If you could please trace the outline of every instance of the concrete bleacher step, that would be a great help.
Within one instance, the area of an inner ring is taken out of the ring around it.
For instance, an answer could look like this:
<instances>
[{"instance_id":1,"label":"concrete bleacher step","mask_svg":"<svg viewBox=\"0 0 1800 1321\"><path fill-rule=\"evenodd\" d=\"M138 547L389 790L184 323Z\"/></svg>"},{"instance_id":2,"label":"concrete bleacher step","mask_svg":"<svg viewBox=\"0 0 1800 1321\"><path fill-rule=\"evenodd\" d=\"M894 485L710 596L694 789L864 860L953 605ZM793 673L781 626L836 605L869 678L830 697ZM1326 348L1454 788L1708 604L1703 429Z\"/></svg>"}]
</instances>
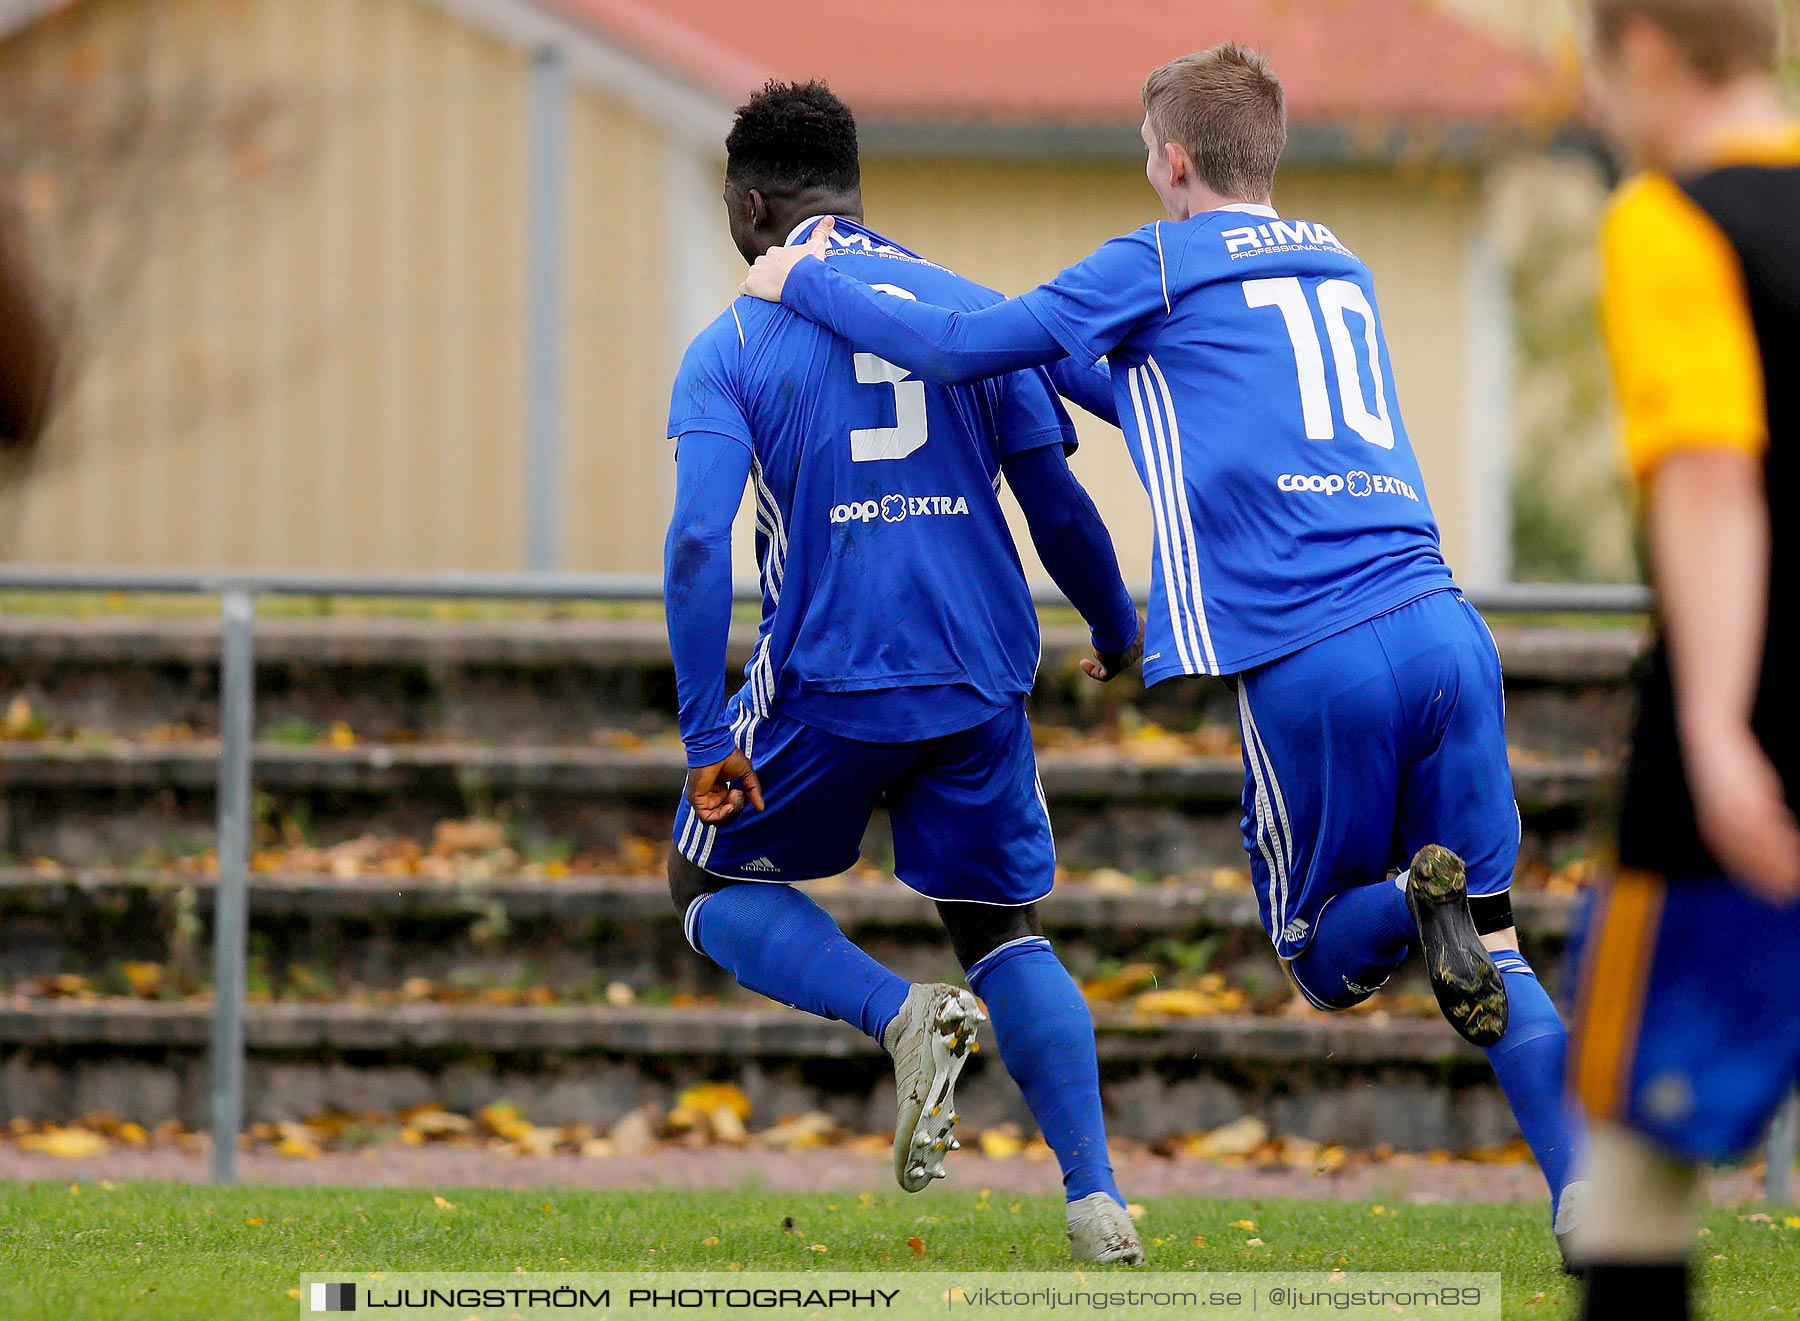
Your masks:
<instances>
[{"instance_id":1,"label":"concrete bleacher step","mask_svg":"<svg viewBox=\"0 0 1800 1321\"><path fill-rule=\"evenodd\" d=\"M879 1131L892 1123L892 1071L883 1052L851 1028L783 1009L516 1008L257 1003L247 1011L249 1121L296 1119L328 1109L395 1109L432 1100L463 1111L506 1098L537 1122L609 1125L643 1103L669 1104L679 1089L708 1078L738 1082L762 1117L821 1109L855 1132ZM1104 1013L1096 1020L1111 1127L1116 1135L1155 1142L1255 1113L1278 1132L1365 1148L1388 1143L1401 1150L1485 1147L1513 1136L1510 1121L1482 1057L1438 1021L1219 1016L1194 1020L1148 1021ZM0 1112L43 1120L102 1111L201 1124L206 1108L210 1004L94 1001L25 1006L0 1003ZM1028 1119L1016 1090L998 1067L990 1040L967 1074L959 1104L972 1129Z\"/></svg>"},{"instance_id":2,"label":"concrete bleacher step","mask_svg":"<svg viewBox=\"0 0 1800 1321\"><path fill-rule=\"evenodd\" d=\"M365 744L342 748L258 743L253 754L257 785L271 790L375 794L430 792L438 782L477 780L498 792L667 797L681 790L687 765L681 747L669 744L628 748L547 746L517 748L462 744ZM174 742L0 743L0 770L7 788L210 790L216 782L218 746L212 739ZM1236 754L1141 762L1126 749L1041 750L1037 759L1046 795L1070 801L1206 804L1235 803L1243 790L1243 763ZM1582 807L1614 767L1599 757L1547 758L1515 757L1515 792L1524 810Z\"/></svg>"},{"instance_id":3,"label":"concrete bleacher step","mask_svg":"<svg viewBox=\"0 0 1800 1321\"><path fill-rule=\"evenodd\" d=\"M874 1041L831 1021L782 1008L555 1006L546 1007L417 1005L383 1006L319 1002L252 1004L248 1009L248 1042L256 1051L317 1053L448 1049L497 1055L592 1051L622 1057L886 1059ZM1103 1012L1096 1020L1106 1062L1210 1058L1285 1064L1330 1059L1343 1064L1448 1064L1482 1055L1435 1020L1286 1019L1253 1015L1226 1015L1184 1020L1150 1020ZM199 999L180 1002L105 1000L53 1002L25 1010L11 1003L0 1008L0 1044L45 1047L67 1046L204 1048L210 1039L211 1003Z\"/></svg>"},{"instance_id":4,"label":"concrete bleacher step","mask_svg":"<svg viewBox=\"0 0 1800 1321\"><path fill-rule=\"evenodd\" d=\"M654 731L672 726L676 695L663 625L656 619L456 621L409 619L276 617L258 622L258 727L297 721L323 729L340 720L367 738L524 745L557 743L599 729ZM210 618L59 617L0 617L0 698L22 697L53 726L129 735L156 727L188 727L202 735L216 728L218 623ZM1551 755L1616 750L1628 709L1625 682L1642 637L1628 628L1499 628L1515 743ZM1144 694L1131 679L1102 689L1081 677L1073 664L1088 646L1082 628L1046 626L1033 716L1049 723L1078 726L1107 721L1122 703L1134 704L1148 717L1182 729L1204 721L1231 726L1235 711L1229 692L1212 681L1172 681ZM730 661L735 675L748 655L752 631L741 624L733 629Z\"/></svg>"},{"instance_id":5,"label":"concrete bleacher step","mask_svg":"<svg viewBox=\"0 0 1800 1321\"><path fill-rule=\"evenodd\" d=\"M249 893L253 956L260 976L285 987L299 968L313 985L370 992L400 988L410 979L472 987L536 985L591 997L615 982L645 993L727 997L735 989L722 971L689 949L663 884L650 878L601 876L449 883L406 878L258 875ZM59 973L79 974L103 986L126 961L195 964L210 946L214 881L166 873L99 870L50 876L27 869L0 869L0 986ZM1160 960L1172 946L1207 946L1207 966L1240 985L1280 981L1251 891L1195 883L1147 884L1119 892L1075 879L1059 886L1041 906L1045 928L1078 976L1104 964ZM895 880L819 884L810 891L848 933L883 962L914 981L958 976L933 905ZM1548 982L1557 977L1573 901L1521 890L1514 903L1530 956ZM1411 988L1417 977L1408 974L1393 989Z\"/></svg>"},{"instance_id":6,"label":"concrete bleacher step","mask_svg":"<svg viewBox=\"0 0 1800 1321\"><path fill-rule=\"evenodd\" d=\"M442 918L500 906L511 920L653 922L678 920L661 878L613 875L445 880L408 876L273 873L250 877L252 916L376 922ZM1256 903L1250 891L1183 883L1142 884L1128 890L1099 886L1077 879L1061 884L1041 906L1046 921L1073 931L1116 929L1146 935L1257 925ZM193 890L198 911L210 911L217 882L213 876L117 868L54 871L0 867L0 904L48 913L129 902L181 890ZM809 893L845 927L937 925L931 902L896 880L825 880L809 887ZM1514 907L1522 920L1545 935L1566 935L1573 900L1556 895L1525 891L1514 894Z\"/></svg>"},{"instance_id":7,"label":"concrete bleacher step","mask_svg":"<svg viewBox=\"0 0 1800 1321\"><path fill-rule=\"evenodd\" d=\"M256 748L254 777L268 816L301 814L321 839L365 834L427 835L437 821L475 815L503 815L525 838L610 849L629 836L663 838L686 770L679 746L502 748L473 745L367 744L345 748L261 744ZM153 846L203 847L211 835L217 748L208 741L152 743L0 743L0 849L22 858L43 856L81 866L134 857ZM1239 829L1242 764L1236 756L1198 756L1146 764L1115 748L1043 751L1039 771L1058 831L1059 856L1072 867L1175 872L1242 861ZM1594 757L1547 759L1520 756L1515 762L1515 787L1533 858L1555 859L1582 848L1613 775L1611 763Z\"/></svg>"}]
</instances>

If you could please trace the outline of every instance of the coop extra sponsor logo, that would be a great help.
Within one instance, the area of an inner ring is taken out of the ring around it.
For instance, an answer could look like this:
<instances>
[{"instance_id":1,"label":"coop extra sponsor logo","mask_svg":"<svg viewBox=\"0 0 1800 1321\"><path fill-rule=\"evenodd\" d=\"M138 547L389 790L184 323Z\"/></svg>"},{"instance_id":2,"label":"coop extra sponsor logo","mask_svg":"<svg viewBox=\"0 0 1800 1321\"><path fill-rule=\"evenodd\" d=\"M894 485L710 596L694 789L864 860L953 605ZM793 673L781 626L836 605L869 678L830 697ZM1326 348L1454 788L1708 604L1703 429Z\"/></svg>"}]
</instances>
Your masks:
<instances>
[{"instance_id":1,"label":"coop extra sponsor logo","mask_svg":"<svg viewBox=\"0 0 1800 1321\"><path fill-rule=\"evenodd\" d=\"M1415 488L1402 479L1382 474L1372 474L1363 470L1352 470L1344 474L1304 474L1286 473L1278 476L1276 483L1279 490L1288 493L1306 493L1333 496L1345 493L1358 498L1380 495L1396 495L1417 502L1420 498Z\"/></svg>"},{"instance_id":2,"label":"coop extra sponsor logo","mask_svg":"<svg viewBox=\"0 0 1800 1321\"><path fill-rule=\"evenodd\" d=\"M830 520L834 524L886 522L899 523L910 517L967 516L970 512L965 496L912 496L891 494L881 498L838 504L831 509Z\"/></svg>"}]
</instances>

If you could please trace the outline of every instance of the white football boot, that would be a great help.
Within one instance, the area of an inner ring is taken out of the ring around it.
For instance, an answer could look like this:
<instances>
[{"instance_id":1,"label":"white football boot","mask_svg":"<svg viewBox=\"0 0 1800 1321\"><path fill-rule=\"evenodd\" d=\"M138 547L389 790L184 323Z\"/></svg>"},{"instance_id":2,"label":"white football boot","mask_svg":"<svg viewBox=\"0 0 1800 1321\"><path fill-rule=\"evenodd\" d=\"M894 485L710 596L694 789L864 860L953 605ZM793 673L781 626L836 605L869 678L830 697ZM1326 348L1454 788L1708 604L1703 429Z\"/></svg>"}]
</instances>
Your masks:
<instances>
[{"instance_id":1,"label":"white football boot","mask_svg":"<svg viewBox=\"0 0 1800 1321\"><path fill-rule=\"evenodd\" d=\"M948 1152L960 1148L952 1132L959 1119L954 1102L954 1085L975 1042L976 1025L987 1019L972 991L944 984L915 984L882 1039L894 1061L898 1109L894 1147L894 1174L902 1189L916 1193L947 1174L943 1163Z\"/></svg>"},{"instance_id":2,"label":"white football boot","mask_svg":"<svg viewBox=\"0 0 1800 1321\"><path fill-rule=\"evenodd\" d=\"M1067 1229L1072 1256L1077 1261L1142 1265L1145 1259L1144 1250L1129 1213L1105 1192L1096 1192L1067 1204Z\"/></svg>"},{"instance_id":3,"label":"white football boot","mask_svg":"<svg viewBox=\"0 0 1800 1321\"><path fill-rule=\"evenodd\" d=\"M1565 1186L1554 1216L1553 1233L1561 1256L1564 1273L1577 1277L1581 1270L1574 1252L1573 1237L1581 1219L1591 1184L1586 1180L1577 1180Z\"/></svg>"}]
</instances>

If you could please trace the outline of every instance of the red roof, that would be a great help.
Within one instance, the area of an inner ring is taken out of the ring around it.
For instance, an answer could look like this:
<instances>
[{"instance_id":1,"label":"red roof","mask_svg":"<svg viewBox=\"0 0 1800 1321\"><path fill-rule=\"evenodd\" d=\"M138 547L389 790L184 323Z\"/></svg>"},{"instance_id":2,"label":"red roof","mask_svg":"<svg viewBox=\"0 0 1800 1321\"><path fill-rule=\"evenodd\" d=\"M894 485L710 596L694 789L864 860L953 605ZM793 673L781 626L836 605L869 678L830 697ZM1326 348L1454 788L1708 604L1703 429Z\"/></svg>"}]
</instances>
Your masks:
<instances>
[{"instance_id":1,"label":"red roof","mask_svg":"<svg viewBox=\"0 0 1800 1321\"><path fill-rule=\"evenodd\" d=\"M740 97L767 77L824 77L865 119L912 121L980 119L1115 122L1137 115L1139 86L1149 70L1174 56L1229 39L1268 51L1289 92L1291 115L1299 122L1413 119L1478 123L1523 113L1541 101L1550 76L1543 62L1498 35L1421 0L952 0L850 0L835 6L781 0L540 0L654 61L730 98Z\"/></svg>"}]
</instances>

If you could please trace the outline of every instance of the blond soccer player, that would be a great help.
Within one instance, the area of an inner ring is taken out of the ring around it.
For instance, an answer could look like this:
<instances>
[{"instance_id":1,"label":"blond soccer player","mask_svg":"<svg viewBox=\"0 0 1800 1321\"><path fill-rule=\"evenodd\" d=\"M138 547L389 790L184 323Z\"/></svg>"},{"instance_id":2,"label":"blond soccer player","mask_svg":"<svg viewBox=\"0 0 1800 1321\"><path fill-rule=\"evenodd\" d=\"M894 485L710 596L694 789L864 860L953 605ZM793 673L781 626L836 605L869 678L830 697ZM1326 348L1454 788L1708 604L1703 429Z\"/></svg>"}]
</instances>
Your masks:
<instances>
[{"instance_id":1,"label":"blond soccer player","mask_svg":"<svg viewBox=\"0 0 1800 1321\"><path fill-rule=\"evenodd\" d=\"M1784 519L1800 393L1790 364L1800 344L1800 127L1784 109L1775 80L1780 28L1774 0L1594 0L1590 95L1600 124L1639 173L1623 187L1605 223L1603 308L1632 475L1641 493L1648 575L1655 586L1658 633L1642 683L1641 708L1622 806L1619 873L1597 899L1584 961L1572 1080L1593 1122L1593 1186L1574 1252L1587 1269L1587 1317L1685 1318L1699 1164L1752 1150L1800 1067L1800 1016L1793 995L1800 972L1800 846L1793 807L1800 762L1792 687L1800 654L1790 622L1797 562L1794 525Z\"/></svg>"}]
</instances>

